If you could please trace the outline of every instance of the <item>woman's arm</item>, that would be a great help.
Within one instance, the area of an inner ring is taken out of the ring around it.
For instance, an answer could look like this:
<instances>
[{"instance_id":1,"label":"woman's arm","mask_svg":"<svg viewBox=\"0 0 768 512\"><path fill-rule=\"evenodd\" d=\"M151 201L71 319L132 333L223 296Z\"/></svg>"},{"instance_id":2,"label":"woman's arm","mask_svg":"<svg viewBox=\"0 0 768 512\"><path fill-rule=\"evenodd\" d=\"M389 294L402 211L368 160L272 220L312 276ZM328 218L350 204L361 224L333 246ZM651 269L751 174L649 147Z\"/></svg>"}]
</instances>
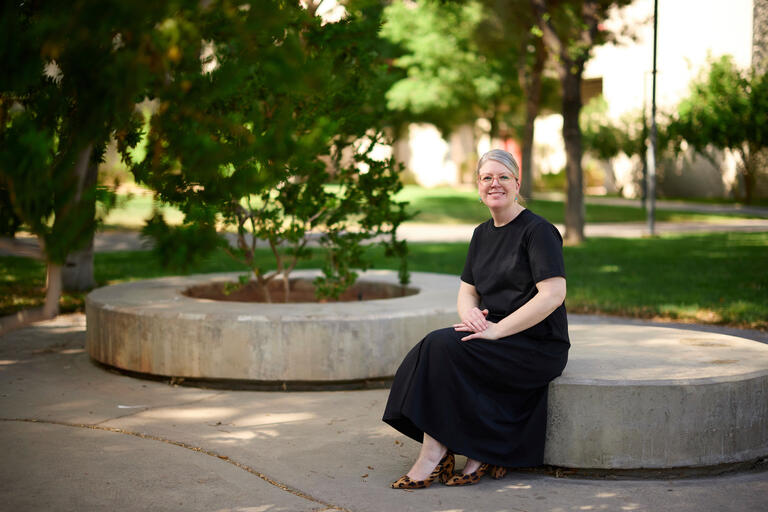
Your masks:
<instances>
[{"instance_id":1,"label":"woman's arm","mask_svg":"<svg viewBox=\"0 0 768 512\"><path fill-rule=\"evenodd\" d=\"M465 321L455 326L457 331L475 332L461 339L465 341L477 338L488 339L497 339L520 332L542 321L563 303L566 295L566 280L562 277L553 277L536 283L538 293L524 305L497 323L487 322L487 328L483 330L473 328ZM458 302L461 306L461 288Z\"/></svg>"},{"instance_id":2,"label":"woman's arm","mask_svg":"<svg viewBox=\"0 0 768 512\"><path fill-rule=\"evenodd\" d=\"M457 310L462 323L454 325L454 327L461 326L465 327L471 332L478 332L485 331L488 327L488 323L485 316L489 313L487 309L481 311L478 307L480 299L475 287L461 280L457 301Z\"/></svg>"}]
</instances>

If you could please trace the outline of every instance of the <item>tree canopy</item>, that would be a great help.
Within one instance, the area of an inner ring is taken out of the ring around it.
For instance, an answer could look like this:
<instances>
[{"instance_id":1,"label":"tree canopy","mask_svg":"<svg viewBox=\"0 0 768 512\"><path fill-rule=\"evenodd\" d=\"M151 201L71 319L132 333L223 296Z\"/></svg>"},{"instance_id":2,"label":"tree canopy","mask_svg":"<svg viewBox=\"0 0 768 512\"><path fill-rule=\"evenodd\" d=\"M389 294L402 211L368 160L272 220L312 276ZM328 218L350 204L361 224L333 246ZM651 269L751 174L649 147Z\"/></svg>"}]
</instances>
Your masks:
<instances>
[{"instance_id":1,"label":"tree canopy","mask_svg":"<svg viewBox=\"0 0 768 512\"><path fill-rule=\"evenodd\" d=\"M226 14L206 10L192 17L177 19L180 55L168 70L168 86L153 91L160 106L150 123L147 157L134 167L137 179L153 188L161 200L179 207L185 215L183 226L169 227L157 215L144 232L156 238L158 250L168 260L183 260L222 245L232 256L248 264L268 297L268 282L281 274L288 294L288 275L298 260L308 255L310 236L327 249L324 276L316 281L320 295L336 296L355 280L354 268L367 268L361 242L385 234L387 250L402 257L402 279L406 281L405 243L396 239L396 227L406 218L403 206L391 199L401 186L394 160L375 157L376 144L381 142L385 105L381 99L389 83L377 47L378 19L365 9L353 11L340 22L325 24L298 5L278 0L268 7L261 3L258 9L236 9ZM258 240L265 240L274 252L276 268L262 268L255 263L253 252ZM237 248L230 248L218 232L230 226L238 234ZM201 74L200 56L208 47L214 66Z\"/></svg>"},{"instance_id":2,"label":"tree canopy","mask_svg":"<svg viewBox=\"0 0 768 512\"><path fill-rule=\"evenodd\" d=\"M48 295L43 317L56 314L62 266L68 255L91 239L97 222L92 204L97 197L110 203L108 192L97 188L94 172L111 137L138 180L154 188L160 200L179 206L186 216L183 227L170 228L156 215L146 232L157 236L159 252L174 261L186 260L204 249L224 244L218 231L228 225L237 229L241 242L232 255L248 260L250 235L267 239L276 250L281 241L291 246L287 253L298 258L305 254L308 231L324 231L319 240L329 255L321 288L331 296L354 279L353 268L366 265L358 242L383 234L389 253L405 256L405 243L396 239L396 227L406 214L390 197L400 186L394 162L374 156L385 108L382 100L389 76L376 46L380 7L367 0L349 1L350 16L342 22L325 24L292 0L249 2L181 0L131 2L79 0L72 2L4 2L0 25L0 57L9 72L0 76L0 189L5 190L14 213L41 240L48 267ZM150 123L146 158L132 162L129 150L141 140L144 120L136 105L148 97L158 105ZM39 318L21 315L3 325ZM267 269L253 268L257 276L264 277ZM408 279L404 262L401 278Z\"/></svg>"},{"instance_id":3,"label":"tree canopy","mask_svg":"<svg viewBox=\"0 0 768 512\"><path fill-rule=\"evenodd\" d=\"M393 109L407 111L416 118L421 118L434 123L446 131L459 124L475 121L479 117L489 118L496 127L501 113L520 103L521 92L517 80L517 68L504 65L497 57L481 48L477 32L488 16L482 4L476 1L457 3L429 0L419 3L394 2L385 9L384 22L381 33L383 37L401 47L402 55L395 60L395 65L403 69L406 76L394 83L387 93L388 106ZM515 52L516 48L506 50Z\"/></svg>"},{"instance_id":4,"label":"tree canopy","mask_svg":"<svg viewBox=\"0 0 768 512\"><path fill-rule=\"evenodd\" d=\"M94 214L94 203L98 198L110 204L110 194L96 187L95 171L109 137L117 134L125 146L138 142L138 121L135 106L137 99L167 57L166 49L157 38L153 38L158 23L168 15L169 10L180 9L195 2L132 2L80 0L73 2L4 2L0 19L0 56L6 71L0 77L0 186L6 190L14 213L26 227L40 239L48 271L46 303L42 310L4 319L0 328L9 328L36 319L54 316L58 310L62 266L71 252L80 249L91 240L98 221Z\"/></svg>"}]
</instances>

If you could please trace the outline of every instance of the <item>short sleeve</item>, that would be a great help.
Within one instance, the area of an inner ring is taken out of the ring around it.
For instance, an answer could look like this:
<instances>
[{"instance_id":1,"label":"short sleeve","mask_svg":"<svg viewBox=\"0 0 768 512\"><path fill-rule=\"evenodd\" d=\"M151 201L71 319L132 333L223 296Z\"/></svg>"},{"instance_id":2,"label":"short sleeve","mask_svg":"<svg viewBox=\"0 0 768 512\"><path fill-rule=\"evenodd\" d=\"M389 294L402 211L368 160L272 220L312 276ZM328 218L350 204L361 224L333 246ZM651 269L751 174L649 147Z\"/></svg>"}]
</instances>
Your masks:
<instances>
[{"instance_id":1,"label":"short sleeve","mask_svg":"<svg viewBox=\"0 0 768 512\"><path fill-rule=\"evenodd\" d=\"M475 283L472 271L472 264L474 259L474 255L476 250L477 240L477 229L475 229L470 243L467 255L465 262L464 268L460 277L461 281L474 286Z\"/></svg>"},{"instance_id":2,"label":"short sleeve","mask_svg":"<svg viewBox=\"0 0 768 512\"><path fill-rule=\"evenodd\" d=\"M539 282L552 277L566 277L565 270L562 247L562 238L558 230L551 224L547 222L541 222L532 227L528 243L528 254L531 268L531 272L534 282Z\"/></svg>"}]
</instances>

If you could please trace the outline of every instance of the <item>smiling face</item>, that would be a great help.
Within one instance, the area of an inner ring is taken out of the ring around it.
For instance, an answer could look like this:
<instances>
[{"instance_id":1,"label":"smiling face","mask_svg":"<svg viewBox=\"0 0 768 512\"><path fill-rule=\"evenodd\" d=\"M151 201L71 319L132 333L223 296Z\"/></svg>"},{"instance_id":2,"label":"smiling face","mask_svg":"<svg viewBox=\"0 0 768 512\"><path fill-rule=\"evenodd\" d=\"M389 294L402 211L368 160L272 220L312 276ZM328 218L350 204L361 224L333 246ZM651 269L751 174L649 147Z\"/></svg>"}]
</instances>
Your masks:
<instances>
[{"instance_id":1,"label":"smiling face","mask_svg":"<svg viewBox=\"0 0 768 512\"><path fill-rule=\"evenodd\" d=\"M488 160L480 169L478 173L478 190L482 201L490 210L503 210L509 208L514 208L516 198L520 187L519 182L513 173L504 165L499 162L492 160Z\"/></svg>"}]
</instances>

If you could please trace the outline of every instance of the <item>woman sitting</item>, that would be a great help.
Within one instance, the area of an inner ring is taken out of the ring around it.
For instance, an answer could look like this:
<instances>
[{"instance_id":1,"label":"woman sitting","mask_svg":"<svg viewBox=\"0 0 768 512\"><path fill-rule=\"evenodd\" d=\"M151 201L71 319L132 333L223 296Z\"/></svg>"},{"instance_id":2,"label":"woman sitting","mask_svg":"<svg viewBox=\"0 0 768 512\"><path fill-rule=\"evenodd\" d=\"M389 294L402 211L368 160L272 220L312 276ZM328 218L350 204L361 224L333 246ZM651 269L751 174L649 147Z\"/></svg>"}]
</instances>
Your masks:
<instances>
[{"instance_id":1,"label":"woman sitting","mask_svg":"<svg viewBox=\"0 0 768 512\"><path fill-rule=\"evenodd\" d=\"M519 200L519 167L510 153L492 149L478 161L477 176L480 199L490 210L491 218L474 230L461 278L457 304L460 323L430 333L408 353L396 373L383 418L391 426L422 444L418 458L408 473L393 483L392 488L424 488L438 478L447 485L475 484L485 473L500 479L509 467L528 467L543 464L547 406L548 383L562 373L567 361L569 342L565 304L566 286L561 236L552 224L522 206ZM463 471L454 474L454 454L466 455L467 461Z\"/></svg>"}]
</instances>

